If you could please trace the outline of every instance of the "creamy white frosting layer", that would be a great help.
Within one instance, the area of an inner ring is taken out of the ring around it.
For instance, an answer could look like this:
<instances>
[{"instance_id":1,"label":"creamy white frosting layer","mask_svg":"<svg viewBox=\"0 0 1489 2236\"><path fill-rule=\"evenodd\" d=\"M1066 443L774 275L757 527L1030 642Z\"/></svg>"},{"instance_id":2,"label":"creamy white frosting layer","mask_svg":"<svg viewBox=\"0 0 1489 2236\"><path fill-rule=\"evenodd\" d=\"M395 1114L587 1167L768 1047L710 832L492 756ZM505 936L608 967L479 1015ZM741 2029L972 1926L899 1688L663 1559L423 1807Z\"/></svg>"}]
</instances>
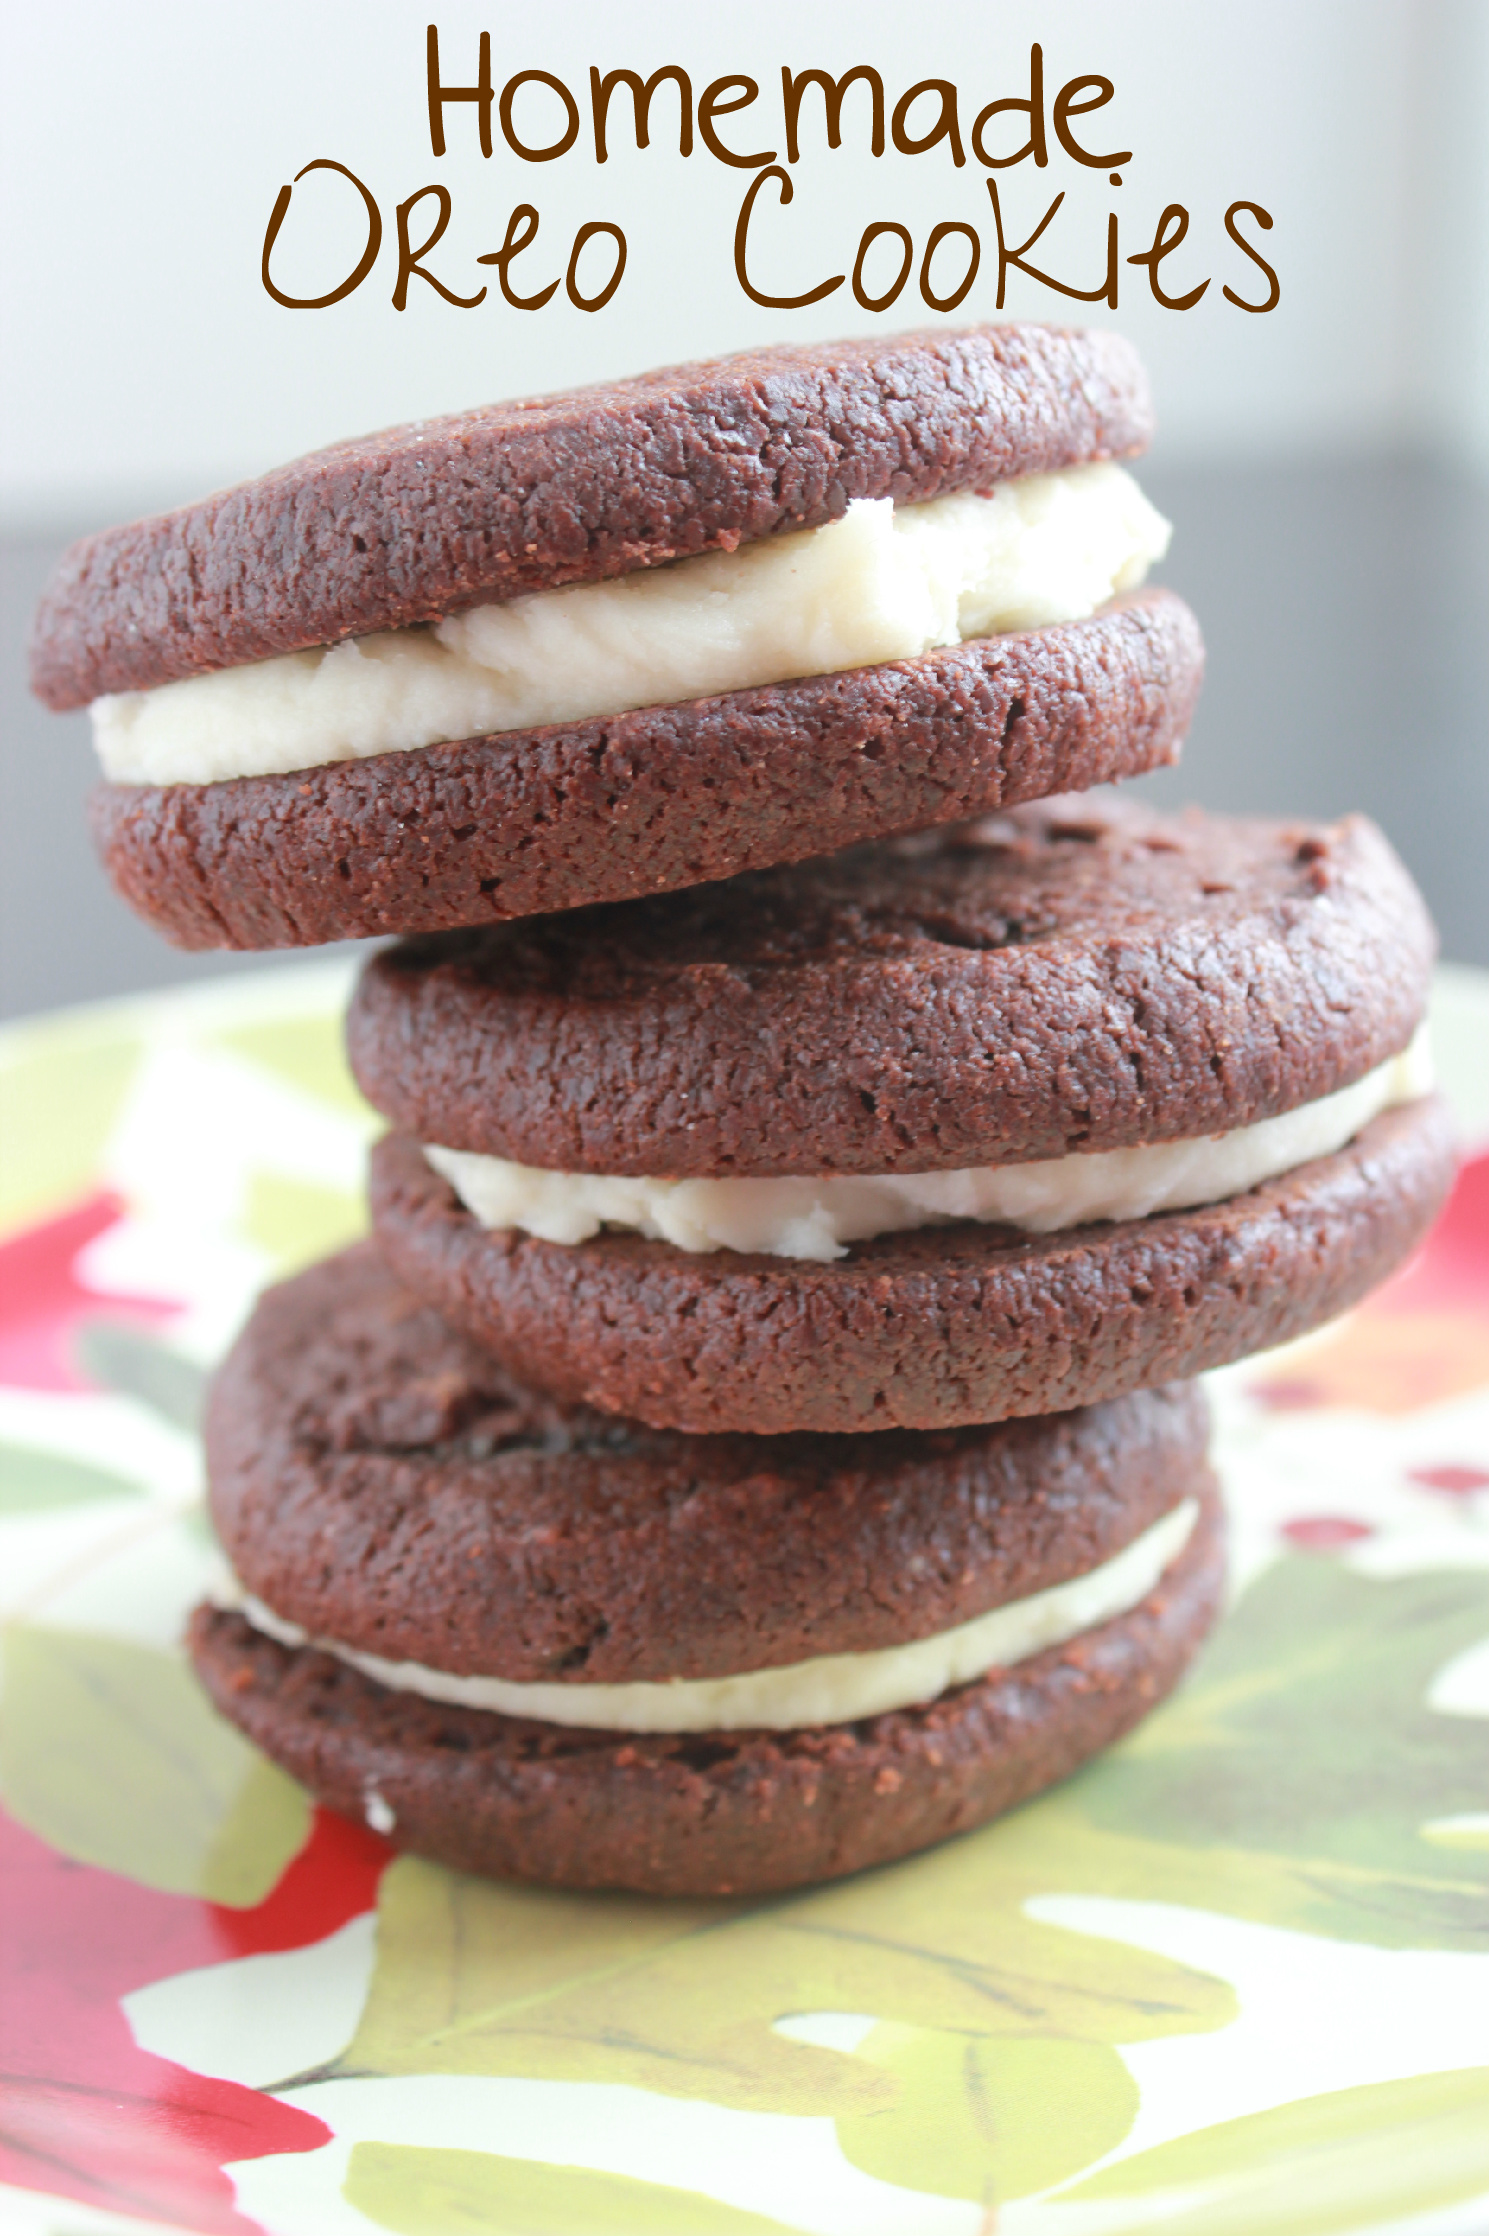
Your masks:
<instances>
[{"instance_id":1,"label":"creamy white frosting layer","mask_svg":"<svg viewBox=\"0 0 1489 2236\"><path fill-rule=\"evenodd\" d=\"M129 784L211 783L673 702L913 656L970 638L1086 617L1114 593L1136 586L1168 545L1169 529L1124 469L1097 463L1003 484L990 495L959 494L896 509L889 500L852 502L837 522L629 574L612 581L524 595L448 617L434 626L379 633L94 702L94 741L107 778Z\"/></svg>"},{"instance_id":2,"label":"creamy white frosting layer","mask_svg":"<svg viewBox=\"0 0 1489 2236\"><path fill-rule=\"evenodd\" d=\"M679 1180L555 1172L429 1144L423 1153L484 1227L517 1227L545 1241L577 1245L606 1227L626 1229L697 1254L722 1249L825 1261L842 1257L850 1243L885 1233L969 1219L1044 1233L1092 1221L1129 1219L1216 1202L1341 1148L1374 1116L1391 1105L1415 1099L1431 1087L1430 1052L1424 1027L1406 1050L1345 1089L1254 1125L1211 1136L1020 1164L921 1174Z\"/></svg>"},{"instance_id":3,"label":"creamy white frosting layer","mask_svg":"<svg viewBox=\"0 0 1489 2236\"><path fill-rule=\"evenodd\" d=\"M892 1648L814 1658L796 1664L717 1678L617 1684L515 1683L494 1677L453 1675L417 1663L389 1661L307 1633L248 1595L223 1592L223 1603L237 1605L255 1627L288 1646L316 1645L392 1689L410 1691L436 1701L570 1726L661 1733L764 1728L782 1730L852 1721L929 1701L996 1668L1010 1666L1130 1611L1145 1599L1187 1544L1198 1516L1198 1503L1186 1500L1099 1568L941 1633Z\"/></svg>"}]
</instances>

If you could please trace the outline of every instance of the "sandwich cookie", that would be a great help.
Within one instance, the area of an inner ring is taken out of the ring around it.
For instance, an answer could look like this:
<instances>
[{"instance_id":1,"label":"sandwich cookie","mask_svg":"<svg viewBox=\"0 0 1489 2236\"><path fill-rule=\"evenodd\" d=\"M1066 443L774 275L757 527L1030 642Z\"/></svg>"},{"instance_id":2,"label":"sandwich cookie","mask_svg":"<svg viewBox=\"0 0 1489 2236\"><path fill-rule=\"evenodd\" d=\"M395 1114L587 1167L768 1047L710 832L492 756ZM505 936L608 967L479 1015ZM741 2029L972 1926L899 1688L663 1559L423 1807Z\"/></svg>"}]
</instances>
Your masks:
<instances>
[{"instance_id":1,"label":"sandwich cookie","mask_svg":"<svg viewBox=\"0 0 1489 2236\"><path fill-rule=\"evenodd\" d=\"M348 1020L351 1063L366 1094L398 1129L374 1150L371 1196L376 1234L399 1275L469 1333L564 1397L692 1432L929 1428L1063 1410L1191 1374L1303 1333L1358 1300L1423 1234L1452 1176L1451 1140L1419 1037L1434 941L1419 895L1374 826L1263 823L1068 801L691 893L404 945L372 960Z\"/></svg>"},{"instance_id":2,"label":"sandwich cookie","mask_svg":"<svg viewBox=\"0 0 1489 2236\"><path fill-rule=\"evenodd\" d=\"M688 1438L558 1404L521 1383L417 1300L364 1244L268 1293L216 1382L206 1431L213 1514L235 1576L192 1626L193 1657L221 1710L324 1800L457 1867L561 1883L700 1893L765 1891L882 1862L977 1822L1057 1779L1136 1720L1175 1680L1216 1609L1222 1565L1203 1402L1191 1387L1151 1391L1060 1417L922 1436Z\"/></svg>"},{"instance_id":3,"label":"sandwich cookie","mask_svg":"<svg viewBox=\"0 0 1489 2236\"><path fill-rule=\"evenodd\" d=\"M33 686L54 707L90 704L106 781L95 801L95 832L115 883L169 937L186 946L269 946L496 920L696 882L1150 767L1175 757L1198 689L1202 650L1191 615L1169 592L1136 592L1168 531L1117 462L1146 446L1151 416L1138 360L1114 335L1000 325L770 350L412 426L319 453L251 485L74 547L42 603L33 638Z\"/></svg>"}]
</instances>

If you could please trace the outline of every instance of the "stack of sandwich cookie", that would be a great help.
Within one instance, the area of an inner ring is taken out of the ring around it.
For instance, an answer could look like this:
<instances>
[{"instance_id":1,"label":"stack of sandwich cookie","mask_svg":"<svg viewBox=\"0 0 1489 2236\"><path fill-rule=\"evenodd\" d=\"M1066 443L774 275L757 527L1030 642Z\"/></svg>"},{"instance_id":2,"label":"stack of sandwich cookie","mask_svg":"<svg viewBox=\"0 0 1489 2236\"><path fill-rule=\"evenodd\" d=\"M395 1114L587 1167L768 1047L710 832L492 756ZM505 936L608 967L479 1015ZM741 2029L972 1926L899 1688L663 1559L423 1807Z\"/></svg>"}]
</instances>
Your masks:
<instances>
[{"instance_id":1,"label":"stack of sandwich cookie","mask_svg":"<svg viewBox=\"0 0 1489 2236\"><path fill-rule=\"evenodd\" d=\"M119 890L181 945L281 946L378 931L404 935L366 967L349 1022L353 1070L392 1128L372 1162L373 1239L267 1293L215 1383L206 1431L213 1512L230 1566L190 1633L195 1664L219 1708L325 1801L454 1866L568 1884L703 1894L774 1890L895 1858L1023 1800L1119 1736L1176 1681L1219 1603L1221 1538L1195 1373L1340 1311L1413 1246L1446 1186L1450 1154L1419 1041L1432 934L1410 880L1374 830L1160 817L1064 795L1174 759L1196 698L1202 652L1187 608L1142 580L1168 533L1123 469L1150 429L1141 369L1115 337L1007 325L757 353L351 442L188 510L78 546L37 618L35 683L54 706L91 705L104 772L95 829Z\"/></svg>"}]
</instances>

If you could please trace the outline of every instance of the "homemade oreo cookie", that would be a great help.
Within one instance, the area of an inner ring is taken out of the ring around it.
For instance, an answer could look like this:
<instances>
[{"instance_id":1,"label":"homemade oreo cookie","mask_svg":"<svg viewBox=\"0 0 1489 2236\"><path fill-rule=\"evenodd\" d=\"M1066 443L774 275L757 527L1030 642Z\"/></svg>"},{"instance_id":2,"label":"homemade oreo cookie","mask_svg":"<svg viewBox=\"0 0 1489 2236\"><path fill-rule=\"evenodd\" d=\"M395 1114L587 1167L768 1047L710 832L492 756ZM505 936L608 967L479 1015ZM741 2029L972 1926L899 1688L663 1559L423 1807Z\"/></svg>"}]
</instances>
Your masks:
<instances>
[{"instance_id":1,"label":"homemade oreo cookie","mask_svg":"<svg viewBox=\"0 0 1489 2236\"><path fill-rule=\"evenodd\" d=\"M1157 1389L1063 1417L923 1436L686 1438L562 1406L520 1383L399 1285L364 1245L268 1293L216 1382L207 1431L213 1514L238 1583L192 1626L196 1665L221 1709L325 1800L458 1867L584 1885L702 1894L767 1891L902 1855L1037 1792L1129 1726L1172 1684L1216 1610L1221 1564L1201 1398L1190 1388Z\"/></svg>"},{"instance_id":2,"label":"homemade oreo cookie","mask_svg":"<svg viewBox=\"0 0 1489 2236\"><path fill-rule=\"evenodd\" d=\"M266 947L499 920L691 884L1139 771L1175 758L1198 692L1202 655L1194 619L1171 592L1134 592L1167 531L1116 462L1144 448L1151 421L1141 367L1115 335L1002 325L773 349L399 429L311 456L256 483L74 547L42 603L33 637L33 687L57 708L91 703L107 782L95 796L94 827L109 872L129 902L178 945Z\"/></svg>"},{"instance_id":3,"label":"homemade oreo cookie","mask_svg":"<svg viewBox=\"0 0 1489 2236\"><path fill-rule=\"evenodd\" d=\"M348 1050L363 1090L400 1130L374 1152L371 1204L380 1245L401 1277L471 1335L564 1397L689 1431L929 1428L1056 1411L1195 1373L1303 1332L1357 1301L1423 1234L1451 1178L1451 1141L1417 1044L1434 942L1415 887L1373 826L1254 823L1069 801L693 893L395 947L368 965L351 1012Z\"/></svg>"}]
</instances>

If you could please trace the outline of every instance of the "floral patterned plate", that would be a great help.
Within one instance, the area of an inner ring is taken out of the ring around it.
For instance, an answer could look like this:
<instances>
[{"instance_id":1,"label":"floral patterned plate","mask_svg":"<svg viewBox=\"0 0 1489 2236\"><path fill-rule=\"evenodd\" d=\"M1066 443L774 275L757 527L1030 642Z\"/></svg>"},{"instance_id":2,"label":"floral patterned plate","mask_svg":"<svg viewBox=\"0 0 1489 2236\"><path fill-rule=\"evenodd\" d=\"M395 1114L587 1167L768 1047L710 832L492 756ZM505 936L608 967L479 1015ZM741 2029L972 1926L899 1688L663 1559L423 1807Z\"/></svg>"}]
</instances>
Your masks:
<instances>
[{"instance_id":1,"label":"floral patterned plate","mask_svg":"<svg viewBox=\"0 0 1489 2236\"><path fill-rule=\"evenodd\" d=\"M1445 972L1437 999L1439 1057L1471 1155L1445 1219L1415 1264L1343 1324L1213 1380L1238 1571L1234 1607L1185 1688L1136 1735L1053 1794L924 1858L783 1900L666 1903L485 1885L394 1854L369 1830L327 1816L206 1709L178 1656L177 1634L210 1558L194 1432L203 1378L262 1282L357 1232L361 1160L372 1126L338 1054L346 967L321 962L44 1020L0 1035L0 1609L5 1621L0 1736L0 2228L17 2236L117 2236L150 2230L299 2236L1021 2236L1314 2236L1365 2229L1484 2236L1489 2205L1489 978Z\"/></svg>"}]
</instances>

